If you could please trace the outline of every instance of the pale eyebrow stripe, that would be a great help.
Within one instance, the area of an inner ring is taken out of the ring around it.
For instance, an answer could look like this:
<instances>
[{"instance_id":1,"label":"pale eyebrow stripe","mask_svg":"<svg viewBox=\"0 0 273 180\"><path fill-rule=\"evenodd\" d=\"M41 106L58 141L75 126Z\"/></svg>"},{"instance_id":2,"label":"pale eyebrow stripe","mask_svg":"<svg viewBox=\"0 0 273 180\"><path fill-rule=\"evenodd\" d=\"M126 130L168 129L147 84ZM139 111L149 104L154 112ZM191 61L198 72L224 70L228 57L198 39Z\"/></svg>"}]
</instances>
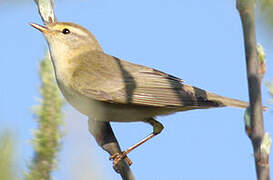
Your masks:
<instances>
[{"instance_id":1,"label":"pale eyebrow stripe","mask_svg":"<svg viewBox=\"0 0 273 180\"><path fill-rule=\"evenodd\" d=\"M70 31L73 33L75 33L79 35L86 36L86 33L85 32L74 27L73 28L72 26Z\"/></svg>"}]
</instances>

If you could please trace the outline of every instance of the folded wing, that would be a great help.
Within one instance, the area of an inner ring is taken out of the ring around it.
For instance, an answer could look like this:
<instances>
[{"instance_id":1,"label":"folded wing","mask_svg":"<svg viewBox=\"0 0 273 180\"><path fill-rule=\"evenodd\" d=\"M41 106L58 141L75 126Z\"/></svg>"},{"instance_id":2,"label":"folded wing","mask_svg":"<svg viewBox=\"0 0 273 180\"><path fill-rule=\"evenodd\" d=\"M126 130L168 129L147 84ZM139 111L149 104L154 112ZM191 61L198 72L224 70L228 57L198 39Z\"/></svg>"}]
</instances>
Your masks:
<instances>
[{"instance_id":1,"label":"folded wing","mask_svg":"<svg viewBox=\"0 0 273 180\"><path fill-rule=\"evenodd\" d=\"M197 108L202 106L207 107L214 107L221 106L221 104L207 99L208 92L198 88L184 84L182 80L178 78L157 70L125 61L103 53L102 52L92 51L82 55L83 59L73 71L72 82L72 87L85 96L98 100L112 103L131 104L148 106L178 108L188 106Z\"/></svg>"}]
</instances>

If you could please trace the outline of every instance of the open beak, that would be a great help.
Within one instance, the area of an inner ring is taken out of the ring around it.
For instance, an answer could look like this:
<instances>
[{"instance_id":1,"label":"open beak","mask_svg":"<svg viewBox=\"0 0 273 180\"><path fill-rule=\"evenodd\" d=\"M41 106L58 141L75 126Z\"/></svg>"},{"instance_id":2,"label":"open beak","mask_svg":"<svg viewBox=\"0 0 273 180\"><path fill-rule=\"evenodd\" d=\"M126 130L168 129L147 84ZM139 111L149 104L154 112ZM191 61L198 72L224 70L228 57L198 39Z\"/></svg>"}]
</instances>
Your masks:
<instances>
[{"instance_id":1,"label":"open beak","mask_svg":"<svg viewBox=\"0 0 273 180\"><path fill-rule=\"evenodd\" d=\"M30 25L42 32L44 32L48 30L48 28L44 26L37 24L33 23L29 23Z\"/></svg>"}]
</instances>

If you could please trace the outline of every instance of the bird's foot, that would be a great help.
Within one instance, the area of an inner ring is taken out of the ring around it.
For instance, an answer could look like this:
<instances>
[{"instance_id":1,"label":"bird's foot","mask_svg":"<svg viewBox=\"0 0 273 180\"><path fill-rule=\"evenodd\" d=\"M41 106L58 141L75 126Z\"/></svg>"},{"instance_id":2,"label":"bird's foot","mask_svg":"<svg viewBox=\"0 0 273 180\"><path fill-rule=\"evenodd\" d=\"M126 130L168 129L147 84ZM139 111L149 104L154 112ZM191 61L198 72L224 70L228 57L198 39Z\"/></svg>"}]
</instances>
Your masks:
<instances>
[{"instance_id":1,"label":"bird's foot","mask_svg":"<svg viewBox=\"0 0 273 180\"><path fill-rule=\"evenodd\" d=\"M118 165L117 164L123 159L126 160L126 161L130 167L131 163L132 165L132 161L127 157L127 153L123 152L119 152L121 153L116 153L111 156L110 156L109 160L113 160L113 165L114 167Z\"/></svg>"}]
</instances>

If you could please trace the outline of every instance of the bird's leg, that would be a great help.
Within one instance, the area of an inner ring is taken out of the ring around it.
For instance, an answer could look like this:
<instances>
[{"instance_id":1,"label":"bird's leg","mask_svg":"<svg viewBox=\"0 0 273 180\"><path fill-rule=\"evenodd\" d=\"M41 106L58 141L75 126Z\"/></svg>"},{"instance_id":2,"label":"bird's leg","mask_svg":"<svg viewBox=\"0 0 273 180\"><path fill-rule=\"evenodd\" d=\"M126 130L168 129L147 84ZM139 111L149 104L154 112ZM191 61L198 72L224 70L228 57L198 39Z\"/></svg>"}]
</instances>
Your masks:
<instances>
[{"instance_id":1,"label":"bird's leg","mask_svg":"<svg viewBox=\"0 0 273 180\"><path fill-rule=\"evenodd\" d=\"M111 155L122 152L121 151L119 145L111 127L110 123L108 122L99 121L93 120L89 118L88 124L89 126L89 130L90 132L94 137L99 146L100 146ZM127 156L126 158L113 166L116 172L120 173L122 177L129 177L127 176L133 177L133 175L128 165L132 162L131 161Z\"/></svg>"},{"instance_id":2,"label":"bird's leg","mask_svg":"<svg viewBox=\"0 0 273 180\"><path fill-rule=\"evenodd\" d=\"M148 136L134 145L129 148L125 151L116 153L110 157L110 160L113 160L113 163L114 165L117 164L123 159L127 157L127 154L136 148L150 139L157 135L163 130L164 126L159 122L152 118L146 121L153 126L153 133Z\"/></svg>"}]
</instances>

